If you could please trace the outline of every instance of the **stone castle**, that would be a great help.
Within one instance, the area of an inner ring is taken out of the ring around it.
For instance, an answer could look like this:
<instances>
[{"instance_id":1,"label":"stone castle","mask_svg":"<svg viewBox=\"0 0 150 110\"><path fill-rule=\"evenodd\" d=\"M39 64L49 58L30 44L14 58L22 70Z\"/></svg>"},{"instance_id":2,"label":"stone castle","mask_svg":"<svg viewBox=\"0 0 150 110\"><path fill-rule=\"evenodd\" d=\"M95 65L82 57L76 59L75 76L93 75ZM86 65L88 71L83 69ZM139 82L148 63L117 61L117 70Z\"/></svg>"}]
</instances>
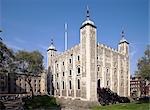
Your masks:
<instances>
[{"instance_id":1,"label":"stone castle","mask_svg":"<svg viewBox=\"0 0 150 110\"><path fill-rule=\"evenodd\" d=\"M93 21L90 20L89 11L88 9L87 11L86 20L83 22L80 28L80 43L77 45L68 50L67 50L62 53L58 53L55 47L52 42L50 46L47 51L48 59L48 92L56 97L63 98L79 99L85 101L97 101L97 88L103 87L106 88L110 88L112 91L117 93L118 95L127 97L130 96L130 83L129 50L129 44L127 40L125 38L123 30L121 36L122 37L118 45L118 49L114 49L107 46L103 44L97 43L97 29Z\"/></svg>"}]
</instances>

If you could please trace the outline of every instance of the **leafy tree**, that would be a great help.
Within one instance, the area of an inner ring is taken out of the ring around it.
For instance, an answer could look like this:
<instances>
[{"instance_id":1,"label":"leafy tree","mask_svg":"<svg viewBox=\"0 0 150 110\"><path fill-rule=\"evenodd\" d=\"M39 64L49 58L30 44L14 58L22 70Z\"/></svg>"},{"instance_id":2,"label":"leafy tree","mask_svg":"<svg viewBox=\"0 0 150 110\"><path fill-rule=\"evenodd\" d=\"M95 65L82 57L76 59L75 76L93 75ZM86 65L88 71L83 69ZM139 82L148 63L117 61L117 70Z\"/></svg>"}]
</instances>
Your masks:
<instances>
[{"instance_id":1,"label":"leafy tree","mask_svg":"<svg viewBox=\"0 0 150 110\"><path fill-rule=\"evenodd\" d=\"M7 79L8 79L9 73L14 73L16 70L17 66L15 64L15 59L14 52L10 49L1 41L0 42L0 76L6 79ZM5 90L3 89L7 88L8 82L7 84L7 80L5 80L3 84L1 84L1 81L3 82L3 81L4 80L0 80L0 89Z\"/></svg>"},{"instance_id":2,"label":"leafy tree","mask_svg":"<svg viewBox=\"0 0 150 110\"><path fill-rule=\"evenodd\" d=\"M136 75L140 76L150 81L150 45L148 45L144 53L144 56L139 59L137 64L138 70L136 71Z\"/></svg>"},{"instance_id":3,"label":"leafy tree","mask_svg":"<svg viewBox=\"0 0 150 110\"><path fill-rule=\"evenodd\" d=\"M0 40L0 73L4 73L9 72L11 71L14 65L13 64L15 59L14 52L10 49L2 42Z\"/></svg>"},{"instance_id":4,"label":"leafy tree","mask_svg":"<svg viewBox=\"0 0 150 110\"><path fill-rule=\"evenodd\" d=\"M18 51L15 56L17 60L18 62L19 60L19 65L18 65L21 72L25 73L26 78L26 82L29 84L31 93L32 93L32 97L33 95L33 90L31 82L33 76L34 77L36 75L40 74L43 70L43 57L40 52L36 51L31 52L23 51Z\"/></svg>"}]
</instances>

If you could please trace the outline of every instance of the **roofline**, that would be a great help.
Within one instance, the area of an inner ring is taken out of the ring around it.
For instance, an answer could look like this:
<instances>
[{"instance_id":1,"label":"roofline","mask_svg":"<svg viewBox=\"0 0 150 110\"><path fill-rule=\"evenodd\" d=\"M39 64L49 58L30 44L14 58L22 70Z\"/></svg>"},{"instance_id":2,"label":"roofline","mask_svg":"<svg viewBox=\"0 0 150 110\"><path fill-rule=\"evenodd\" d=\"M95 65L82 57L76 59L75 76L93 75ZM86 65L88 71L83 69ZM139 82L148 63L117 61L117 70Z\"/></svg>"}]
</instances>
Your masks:
<instances>
[{"instance_id":1,"label":"roofline","mask_svg":"<svg viewBox=\"0 0 150 110\"><path fill-rule=\"evenodd\" d=\"M81 29L87 25L89 25L95 28L98 28L94 25L89 23L87 23L83 25L79 28Z\"/></svg>"},{"instance_id":2,"label":"roofline","mask_svg":"<svg viewBox=\"0 0 150 110\"><path fill-rule=\"evenodd\" d=\"M47 51L51 50L58 51L56 49L47 49Z\"/></svg>"},{"instance_id":3,"label":"roofline","mask_svg":"<svg viewBox=\"0 0 150 110\"><path fill-rule=\"evenodd\" d=\"M121 42L118 43L120 44L125 43L129 44L129 42L125 41Z\"/></svg>"}]
</instances>

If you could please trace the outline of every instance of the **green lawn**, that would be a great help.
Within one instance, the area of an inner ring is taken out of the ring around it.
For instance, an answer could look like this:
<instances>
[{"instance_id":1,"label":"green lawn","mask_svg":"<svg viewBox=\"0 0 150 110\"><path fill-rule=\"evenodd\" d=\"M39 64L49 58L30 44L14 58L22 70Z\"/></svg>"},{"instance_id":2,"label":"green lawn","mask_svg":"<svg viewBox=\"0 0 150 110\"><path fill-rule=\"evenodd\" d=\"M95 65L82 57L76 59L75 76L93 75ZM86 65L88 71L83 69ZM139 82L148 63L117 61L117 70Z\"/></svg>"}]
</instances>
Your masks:
<instances>
[{"instance_id":1,"label":"green lawn","mask_svg":"<svg viewBox=\"0 0 150 110\"><path fill-rule=\"evenodd\" d=\"M103 106L98 106L93 108L92 110L150 110L150 103L140 103L142 104L134 103L121 103L123 104L118 104Z\"/></svg>"}]
</instances>

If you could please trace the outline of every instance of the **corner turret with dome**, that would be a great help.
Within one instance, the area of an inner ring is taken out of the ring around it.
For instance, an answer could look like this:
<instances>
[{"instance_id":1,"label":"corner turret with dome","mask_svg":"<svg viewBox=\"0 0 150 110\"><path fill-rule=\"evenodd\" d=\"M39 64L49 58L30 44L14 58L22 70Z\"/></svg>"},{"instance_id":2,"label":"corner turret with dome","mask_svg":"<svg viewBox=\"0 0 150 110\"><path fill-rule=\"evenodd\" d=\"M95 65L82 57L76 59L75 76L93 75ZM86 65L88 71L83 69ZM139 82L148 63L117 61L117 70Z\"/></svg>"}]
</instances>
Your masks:
<instances>
[{"instance_id":1,"label":"corner turret with dome","mask_svg":"<svg viewBox=\"0 0 150 110\"><path fill-rule=\"evenodd\" d=\"M122 38L121 39L118 46L118 51L124 54L127 54L128 56L129 50L129 42L125 39L125 35L124 30L122 30L121 35Z\"/></svg>"},{"instance_id":2,"label":"corner turret with dome","mask_svg":"<svg viewBox=\"0 0 150 110\"><path fill-rule=\"evenodd\" d=\"M129 43L125 38L125 34L123 29L121 33L122 38L119 43L119 44L124 43L130 44Z\"/></svg>"},{"instance_id":3,"label":"corner turret with dome","mask_svg":"<svg viewBox=\"0 0 150 110\"><path fill-rule=\"evenodd\" d=\"M93 21L91 20L90 19L90 15L89 11L90 13L89 8L87 5L86 14L86 19L82 24L81 28L80 29L82 28L86 25L90 25L96 28L96 27Z\"/></svg>"},{"instance_id":4,"label":"corner turret with dome","mask_svg":"<svg viewBox=\"0 0 150 110\"><path fill-rule=\"evenodd\" d=\"M47 51L52 50L57 51L53 43L53 39L51 39L51 44L48 48Z\"/></svg>"}]
</instances>

